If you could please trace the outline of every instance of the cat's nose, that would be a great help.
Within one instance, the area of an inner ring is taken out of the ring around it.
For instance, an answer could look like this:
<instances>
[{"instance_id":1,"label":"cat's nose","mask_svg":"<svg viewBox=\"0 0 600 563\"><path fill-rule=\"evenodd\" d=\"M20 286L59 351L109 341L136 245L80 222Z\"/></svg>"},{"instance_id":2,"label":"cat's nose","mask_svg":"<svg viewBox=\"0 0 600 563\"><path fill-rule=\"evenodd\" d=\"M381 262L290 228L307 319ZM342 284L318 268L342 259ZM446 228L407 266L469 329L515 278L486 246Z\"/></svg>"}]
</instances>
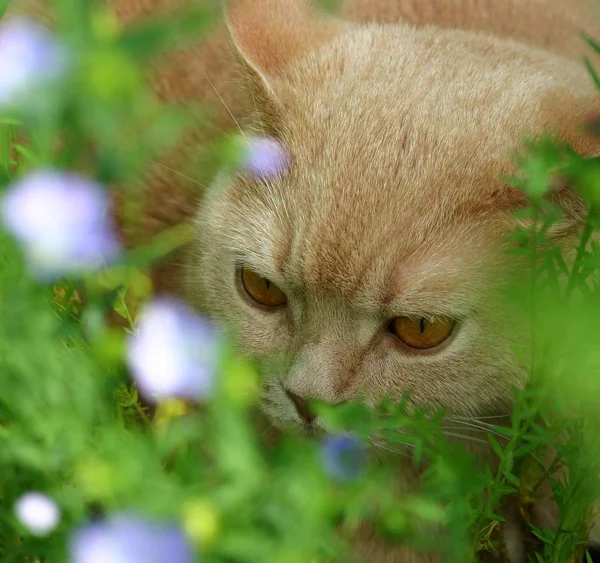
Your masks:
<instances>
[{"instance_id":1,"label":"cat's nose","mask_svg":"<svg viewBox=\"0 0 600 563\"><path fill-rule=\"evenodd\" d=\"M316 415L312 411L309 406L307 401L290 391L286 389L285 391L288 396L294 404L298 414L302 420L308 424L312 424L316 420Z\"/></svg>"}]
</instances>

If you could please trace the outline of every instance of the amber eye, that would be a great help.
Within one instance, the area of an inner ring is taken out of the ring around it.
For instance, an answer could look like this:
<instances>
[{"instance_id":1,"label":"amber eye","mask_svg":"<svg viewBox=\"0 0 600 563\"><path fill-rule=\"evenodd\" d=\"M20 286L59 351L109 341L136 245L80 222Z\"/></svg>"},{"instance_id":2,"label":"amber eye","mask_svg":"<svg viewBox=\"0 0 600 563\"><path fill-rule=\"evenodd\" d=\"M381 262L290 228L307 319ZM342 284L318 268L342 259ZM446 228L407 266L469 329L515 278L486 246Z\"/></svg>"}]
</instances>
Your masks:
<instances>
[{"instance_id":1,"label":"amber eye","mask_svg":"<svg viewBox=\"0 0 600 563\"><path fill-rule=\"evenodd\" d=\"M419 318L398 317L391 322L390 329L404 344L410 347L420 349L425 349L432 348L442 343L449 337L453 330L456 322L448 317L435 317L432 321L423 317Z\"/></svg>"},{"instance_id":2,"label":"amber eye","mask_svg":"<svg viewBox=\"0 0 600 563\"><path fill-rule=\"evenodd\" d=\"M284 305L287 300L286 296L274 283L254 272L245 268L240 268L240 280L246 295L255 302L266 307L276 307Z\"/></svg>"}]
</instances>

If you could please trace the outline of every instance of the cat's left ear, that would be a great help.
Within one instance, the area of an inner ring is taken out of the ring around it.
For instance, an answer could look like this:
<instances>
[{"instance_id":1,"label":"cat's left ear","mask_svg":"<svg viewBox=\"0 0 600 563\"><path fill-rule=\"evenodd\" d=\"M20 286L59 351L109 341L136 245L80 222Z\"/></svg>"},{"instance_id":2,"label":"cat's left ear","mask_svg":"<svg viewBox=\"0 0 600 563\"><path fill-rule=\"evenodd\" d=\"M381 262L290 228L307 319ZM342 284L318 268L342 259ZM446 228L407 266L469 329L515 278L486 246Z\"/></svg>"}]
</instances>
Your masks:
<instances>
[{"instance_id":1,"label":"cat's left ear","mask_svg":"<svg viewBox=\"0 0 600 563\"><path fill-rule=\"evenodd\" d=\"M557 93L546 98L545 103L547 115L551 116L553 127L559 138L564 140L579 155L587 159L597 160L600 155L600 132L594 130L593 123L600 115L600 104L597 92L591 94ZM559 180L552 196L553 200L561 207L566 218L570 219L574 225L581 225L587 220L589 199L583 191L585 187L577 184L577 179L565 178L563 182Z\"/></svg>"},{"instance_id":2,"label":"cat's left ear","mask_svg":"<svg viewBox=\"0 0 600 563\"><path fill-rule=\"evenodd\" d=\"M597 94L588 92L582 93L560 91L551 93L541 100L541 115L546 123L546 131L553 137L567 144L572 150L585 159L597 159L600 155L600 132L594 132L590 126L595 116L600 117L600 105ZM556 177L554 185L546 196L551 200L562 210L563 216L562 220L552 227L549 236L553 235L557 238L570 234L587 221L588 209L585 195L581 190L581 186L577 185L580 178Z\"/></svg>"},{"instance_id":3,"label":"cat's left ear","mask_svg":"<svg viewBox=\"0 0 600 563\"><path fill-rule=\"evenodd\" d=\"M286 73L294 61L332 41L348 24L319 12L314 8L309 0L238 0L229 2L230 6L226 8L225 20L233 46L252 80L252 84L258 91L259 99L268 103L278 105L278 86L286 77Z\"/></svg>"}]
</instances>

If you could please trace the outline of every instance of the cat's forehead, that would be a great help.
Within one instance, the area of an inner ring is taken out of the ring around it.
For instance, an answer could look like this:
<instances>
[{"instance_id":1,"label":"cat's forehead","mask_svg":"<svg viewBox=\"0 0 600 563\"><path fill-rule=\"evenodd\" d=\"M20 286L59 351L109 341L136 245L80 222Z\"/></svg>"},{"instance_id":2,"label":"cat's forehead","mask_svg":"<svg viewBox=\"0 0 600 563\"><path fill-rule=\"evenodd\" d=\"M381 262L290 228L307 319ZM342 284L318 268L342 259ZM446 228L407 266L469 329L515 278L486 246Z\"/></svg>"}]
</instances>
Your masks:
<instances>
[{"instance_id":1,"label":"cat's forehead","mask_svg":"<svg viewBox=\"0 0 600 563\"><path fill-rule=\"evenodd\" d=\"M494 211L499 199L491 195L498 182L493 172L470 168L467 164L449 158L439 163L434 155L417 155L409 143L403 146L385 142L357 147L351 142L346 146L338 140L335 146L325 144L316 158L308 145L290 141L291 165L285 177L264 183L240 186L235 202L242 221L239 227L239 240L257 259L257 265L268 264L262 275L276 271L288 285L313 293L336 293L368 308L380 308L400 294L411 297L416 308L422 299L423 308L430 311L452 292L472 293L472 286L480 284L482 271L475 271L489 253L490 246L502 243L498 234L506 225L508 215L505 210L500 221ZM478 192L482 185L486 186L485 195Z\"/></svg>"},{"instance_id":2,"label":"cat's forehead","mask_svg":"<svg viewBox=\"0 0 600 563\"><path fill-rule=\"evenodd\" d=\"M518 44L455 31L451 33L399 27L361 26L341 35L332 43L305 56L290 67L274 88L281 88L283 127L294 141L309 141L310 147L298 147L334 161L356 156L359 152L379 151L383 147L414 148L414 158L436 151L439 157L468 159L482 164L490 157L504 157L521 142L524 136L535 135L552 124L557 94L589 92L589 79L584 71L558 57Z\"/></svg>"},{"instance_id":3,"label":"cat's forehead","mask_svg":"<svg viewBox=\"0 0 600 563\"><path fill-rule=\"evenodd\" d=\"M508 222L508 213L502 214L502 220L485 208L485 198L471 202L455 193L462 180L455 175L429 176L424 172L401 175L377 170L375 162L363 161L363 168L375 167L372 173L359 174L356 168L330 170L325 167L292 171L287 186L282 187L284 205L290 210L283 223L279 214L275 222L280 251L274 255L277 268L293 282L307 288L338 292L353 298L361 296L368 301L386 302L407 291L428 292L450 291L470 277L470 282L478 282L470 271L480 265L490 246L502 243L500 237ZM462 178L463 184L477 180Z\"/></svg>"}]
</instances>

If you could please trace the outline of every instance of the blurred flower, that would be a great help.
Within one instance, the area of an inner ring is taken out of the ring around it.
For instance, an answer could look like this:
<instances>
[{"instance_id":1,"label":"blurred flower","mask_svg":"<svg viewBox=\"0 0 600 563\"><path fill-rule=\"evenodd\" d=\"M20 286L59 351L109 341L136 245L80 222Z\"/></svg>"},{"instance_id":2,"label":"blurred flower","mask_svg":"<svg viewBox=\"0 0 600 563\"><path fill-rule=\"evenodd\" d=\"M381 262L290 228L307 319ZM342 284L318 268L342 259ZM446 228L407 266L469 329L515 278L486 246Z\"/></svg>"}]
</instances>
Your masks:
<instances>
[{"instance_id":1,"label":"blurred flower","mask_svg":"<svg viewBox=\"0 0 600 563\"><path fill-rule=\"evenodd\" d=\"M254 176L260 179L268 179L274 176L282 175L288 170L289 164L289 156L287 151L283 145L277 140L269 137L249 137L244 152L243 167Z\"/></svg>"},{"instance_id":2,"label":"blurred flower","mask_svg":"<svg viewBox=\"0 0 600 563\"><path fill-rule=\"evenodd\" d=\"M173 420L183 417L189 412L189 406L186 401L179 399L168 399L159 403L153 418L153 424L159 435L165 432Z\"/></svg>"},{"instance_id":3,"label":"blurred flower","mask_svg":"<svg viewBox=\"0 0 600 563\"><path fill-rule=\"evenodd\" d=\"M61 515L57 505L50 497L38 492L30 492L21 496L16 502L14 508L15 515L20 522L24 526L33 534L37 536L43 536L53 531L59 523Z\"/></svg>"},{"instance_id":4,"label":"blurred flower","mask_svg":"<svg viewBox=\"0 0 600 563\"><path fill-rule=\"evenodd\" d=\"M24 246L26 257L32 270L41 278L56 278L66 273L94 268L115 258L120 250L107 211L109 203L107 195L100 186L91 180L69 173L47 170L32 173L15 182L4 197L2 203L2 215L5 226Z\"/></svg>"},{"instance_id":5,"label":"blurred flower","mask_svg":"<svg viewBox=\"0 0 600 563\"><path fill-rule=\"evenodd\" d=\"M181 530L175 525L154 523L133 514L118 514L108 519L90 524L76 530L72 536L69 548L71 563L191 563L193 559L192 549Z\"/></svg>"},{"instance_id":6,"label":"blurred flower","mask_svg":"<svg viewBox=\"0 0 600 563\"><path fill-rule=\"evenodd\" d=\"M199 545L204 546L209 545L215 538L218 533L220 525L218 512L215 506L210 502L200 499L194 499L188 501L183 508L182 519L183 527L188 537Z\"/></svg>"},{"instance_id":7,"label":"blurred flower","mask_svg":"<svg viewBox=\"0 0 600 563\"><path fill-rule=\"evenodd\" d=\"M180 398L193 400L203 398L210 392L218 368L220 351L218 336L211 323L198 315L185 305L173 299L159 298L146 304L141 313L137 333L131 336L128 345L127 361L141 393L148 399Z\"/></svg>"},{"instance_id":8,"label":"blurred flower","mask_svg":"<svg viewBox=\"0 0 600 563\"><path fill-rule=\"evenodd\" d=\"M322 443L322 458L327 473L333 478L340 481L350 481L356 479L362 471L366 462L365 452L362 444L355 439L348 436L340 435L338 436L327 436Z\"/></svg>"},{"instance_id":9,"label":"blurred flower","mask_svg":"<svg viewBox=\"0 0 600 563\"><path fill-rule=\"evenodd\" d=\"M0 25L0 105L7 105L21 100L22 96L30 95L46 84L63 76L68 68L68 60L67 53L63 46L58 43L46 29L33 21L21 18L16 18Z\"/></svg>"}]
</instances>

